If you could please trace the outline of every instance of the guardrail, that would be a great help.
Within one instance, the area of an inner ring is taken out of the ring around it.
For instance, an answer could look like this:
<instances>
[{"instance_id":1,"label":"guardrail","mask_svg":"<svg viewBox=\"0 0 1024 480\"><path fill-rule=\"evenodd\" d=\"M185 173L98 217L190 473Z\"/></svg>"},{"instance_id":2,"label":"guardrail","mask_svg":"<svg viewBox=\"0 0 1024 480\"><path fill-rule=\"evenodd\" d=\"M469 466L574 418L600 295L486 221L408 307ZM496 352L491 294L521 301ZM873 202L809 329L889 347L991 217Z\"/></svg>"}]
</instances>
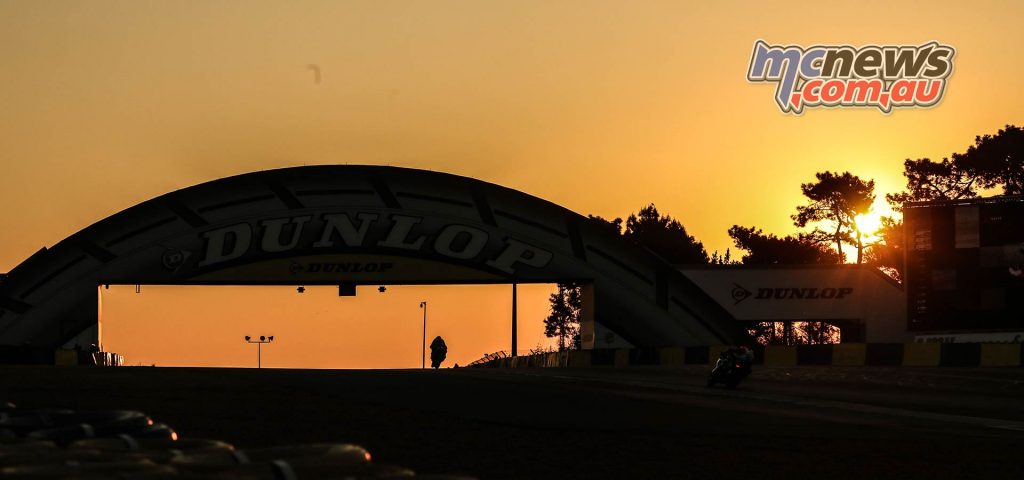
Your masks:
<instances>
[{"instance_id":1,"label":"guardrail","mask_svg":"<svg viewBox=\"0 0 1024 480\"><path fill-rule=\"evenodd\" d=\"M916 366L955 367L1023 367L1024 344L1016 343L910 343L906 344L860 343L846 343L829 345L754 346L755 364L770 366L824 365L841 366ZM731 346L711 346L710 347L609 349L580 350L497 358L469 365L480 368L501 368L588 367L673 366L709 364L718 358L719 353Z\"/></svg>"}]
</instances>

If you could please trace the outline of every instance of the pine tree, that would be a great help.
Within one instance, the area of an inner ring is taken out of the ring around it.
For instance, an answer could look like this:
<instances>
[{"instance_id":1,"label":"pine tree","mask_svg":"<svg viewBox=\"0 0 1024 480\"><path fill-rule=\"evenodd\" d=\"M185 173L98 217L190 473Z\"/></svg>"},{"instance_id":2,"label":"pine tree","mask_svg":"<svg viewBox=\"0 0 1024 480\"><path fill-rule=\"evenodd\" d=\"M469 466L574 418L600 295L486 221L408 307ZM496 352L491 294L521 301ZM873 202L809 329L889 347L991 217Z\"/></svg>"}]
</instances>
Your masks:
<instances>
[{"instance_id":1,"label":"pine tree","mask_svg":"<svg viewBox=\"0 0 1024 480\"><path fill-rule=\"evenodd\" d=\"M569 284L559 284L556 292L551 294L550 299L551 311L548 317L544 320L545 328L545 335L550 338L558 338L558 348L560 352L570 348L576 349L580 347L580 327L581 291L577 284Z\"/></svg>"}]
</instances>

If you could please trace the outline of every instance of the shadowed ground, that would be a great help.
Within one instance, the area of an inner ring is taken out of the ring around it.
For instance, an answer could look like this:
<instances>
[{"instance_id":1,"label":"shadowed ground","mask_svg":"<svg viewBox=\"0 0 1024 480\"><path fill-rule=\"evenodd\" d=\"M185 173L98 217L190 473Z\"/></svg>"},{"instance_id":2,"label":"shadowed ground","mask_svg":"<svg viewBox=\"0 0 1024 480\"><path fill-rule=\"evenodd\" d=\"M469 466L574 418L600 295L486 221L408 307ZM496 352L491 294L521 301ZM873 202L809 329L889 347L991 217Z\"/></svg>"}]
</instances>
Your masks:
<instances>
[{"instance_id":1,"label":"shadowed ground","mask_svg":"<svg viewBox=\"0 0 1024 480\"><path fill-rule=\"evenodd\" d=\"M0 396L24 406L137 409L175 427L183 437L219 438L243 447L326 441L354 442L370 449L376 461L411 467L421 473L460 472L487 478L962 478L998 474L1024 479L1024 462L1018 454L1024 446L1024 369L941 369L816 367L760 368L735 391L703 387L705 368L661 369L365 371L217 369L124 367L103 369L32 367L0 368Z\"/></svg>"}]
</instances>

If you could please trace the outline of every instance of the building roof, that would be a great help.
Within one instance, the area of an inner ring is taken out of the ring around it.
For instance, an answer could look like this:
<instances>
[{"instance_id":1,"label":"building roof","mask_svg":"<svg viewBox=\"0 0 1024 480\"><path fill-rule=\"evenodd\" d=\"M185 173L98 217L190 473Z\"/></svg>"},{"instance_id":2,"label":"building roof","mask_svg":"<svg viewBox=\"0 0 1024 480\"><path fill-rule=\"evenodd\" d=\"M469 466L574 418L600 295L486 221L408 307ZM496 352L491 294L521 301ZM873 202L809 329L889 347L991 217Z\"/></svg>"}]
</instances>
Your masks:
<instances>
[{"instance_id":1,"label":"building roof","mask_svg":"<svg viewBox=\"0 0 1024 480\"><path fill-rule=\"evenodd\" d=\"M903 208L921 208L925 207L970 205L991 204L1018 203L1024 203L1024 195L998 195L990 197L981 197L957 199L939 200L916 202L908 202L904 204Z\"/></svg>"}]
</instances>

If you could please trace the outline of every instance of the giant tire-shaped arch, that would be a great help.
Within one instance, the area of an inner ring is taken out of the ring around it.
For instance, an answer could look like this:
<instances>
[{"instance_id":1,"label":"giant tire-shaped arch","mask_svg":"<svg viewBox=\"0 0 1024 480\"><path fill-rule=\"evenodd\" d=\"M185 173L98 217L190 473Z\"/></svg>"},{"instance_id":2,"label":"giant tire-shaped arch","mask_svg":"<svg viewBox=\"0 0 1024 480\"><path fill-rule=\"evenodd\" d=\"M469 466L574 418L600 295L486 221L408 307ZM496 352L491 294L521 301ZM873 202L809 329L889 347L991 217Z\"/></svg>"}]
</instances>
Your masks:
<instances>
[{"instance_id":1,"label":"giant tire-shaped arch","mask_svg":"<svg viewBox=\"0 0 1024 480\"><path fill-rule=\"evenodd\" d=\"M559 206L521 192L466 177L407 168L339 165L298 167L250 173L199 184L143 202L85 228L49 249L44 248L12 270L0 283L0 344L56 347L82 341L83 332L96 331L99 318L97 287L106 284L235 284L239 285L529 283L580 282L589 285L595 321L639 347L690 346L727 343L735 339L737 325L729 314L677 270L652 253L606 231L588 219ZM585 347L594 347L592 324L586 327Z\"/></svg>"}]
</instances>

